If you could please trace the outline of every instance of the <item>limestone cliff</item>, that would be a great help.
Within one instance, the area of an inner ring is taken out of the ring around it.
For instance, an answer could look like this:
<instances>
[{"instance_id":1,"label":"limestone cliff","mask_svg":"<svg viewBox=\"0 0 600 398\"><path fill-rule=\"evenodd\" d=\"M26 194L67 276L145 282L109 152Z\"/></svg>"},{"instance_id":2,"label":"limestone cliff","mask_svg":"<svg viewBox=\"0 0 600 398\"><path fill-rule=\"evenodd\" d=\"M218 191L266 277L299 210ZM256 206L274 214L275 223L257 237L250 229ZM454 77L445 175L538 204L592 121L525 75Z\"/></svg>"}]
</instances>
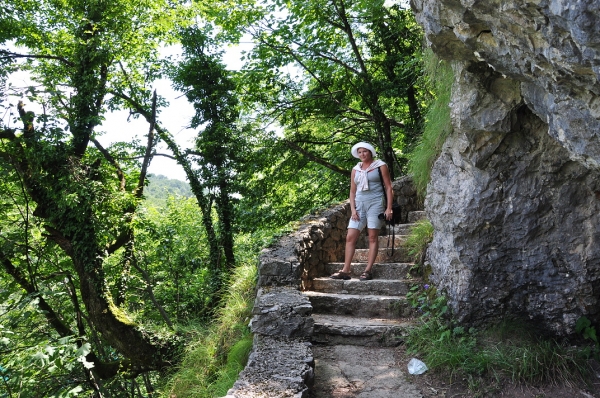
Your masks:
<instances>
[{"instance_id":1,"label":"limestone cliff","mask_svg":"<svg viewBox=\"0 0 600 398\"><path fill-rule=\"evenodd\" d=\"M433 169L426 199L426 211L436 230L429 252L434 281L447 293L452 308L460 320L476 323L514 313L534 321L557 336L573 334L575 322L582 315L599 322L600 268L600 3L596 0L512 0L412 0L411 5L425 31L428 44L438 56L451 62L455 75L451 104L452 125L454 129Z\"/></svg>"}]
</instances>

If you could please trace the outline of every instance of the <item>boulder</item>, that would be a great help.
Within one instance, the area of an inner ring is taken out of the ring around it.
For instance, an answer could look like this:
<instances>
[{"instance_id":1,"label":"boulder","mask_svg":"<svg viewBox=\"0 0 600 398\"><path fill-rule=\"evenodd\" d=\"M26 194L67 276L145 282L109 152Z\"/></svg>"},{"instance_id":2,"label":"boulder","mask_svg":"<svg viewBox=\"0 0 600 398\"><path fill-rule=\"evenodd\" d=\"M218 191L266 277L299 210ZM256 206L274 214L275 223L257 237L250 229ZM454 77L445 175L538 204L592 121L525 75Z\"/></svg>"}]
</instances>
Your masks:
<instances>
[{"instance_id":1,"label":"boulder","mask_svg":"<svg viewBox=\"0 0 600 398\"><path fill-rule=\"evenodd\" d=\"M436 230L427 254L433 279L446 294L455 315L463 322L477 324L511 316L532 320L543 329L557 336L572 335L577 319L584 315L594 322L600 321L598 298L600 294L600 147L600 82L600 3L592 0L574 1L539 0L531 1L413 0L411 4L433 51L451 64L456 76L450 105L453 130L433 168L425 202L426 213Z\"/></svg>"}]
</instances>

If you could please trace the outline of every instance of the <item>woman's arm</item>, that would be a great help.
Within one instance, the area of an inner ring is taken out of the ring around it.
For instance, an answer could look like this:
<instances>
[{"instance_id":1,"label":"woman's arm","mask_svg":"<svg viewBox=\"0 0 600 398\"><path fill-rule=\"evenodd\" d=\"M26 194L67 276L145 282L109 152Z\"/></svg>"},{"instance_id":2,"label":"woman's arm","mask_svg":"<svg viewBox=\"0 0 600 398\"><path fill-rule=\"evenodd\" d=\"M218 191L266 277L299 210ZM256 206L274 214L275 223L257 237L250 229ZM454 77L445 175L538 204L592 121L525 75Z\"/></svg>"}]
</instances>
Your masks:
<instances>
[{"instance_id":1,"label":"woman's arm","mask_svg":"<svg viewBox=\"0 0 600 398\"><path fill-rule=\"evenodd\" d=\"M355 200L357 188L356 184L354 180L355 178L355 174L356 170L353 169L351 175L350 188L350 192L349 196L351 211L351 217L354 221L359 219L356 209Z\"/></svg>"},{"instance_id":2,"label":"woman's arm","mask_svg":"<svg viewBox=\"0 0 600 398\"><path fill-rule=\"evenodd\" d=\"M387 200L387 207L385 213L387 220L391 219L392 215L392 206L394 197L393 196L393 191L391 179L389 172L388 165L384 165L380 168L383 179L383 183L385 188L385 193Z\"/></svg>"}]
</instances>

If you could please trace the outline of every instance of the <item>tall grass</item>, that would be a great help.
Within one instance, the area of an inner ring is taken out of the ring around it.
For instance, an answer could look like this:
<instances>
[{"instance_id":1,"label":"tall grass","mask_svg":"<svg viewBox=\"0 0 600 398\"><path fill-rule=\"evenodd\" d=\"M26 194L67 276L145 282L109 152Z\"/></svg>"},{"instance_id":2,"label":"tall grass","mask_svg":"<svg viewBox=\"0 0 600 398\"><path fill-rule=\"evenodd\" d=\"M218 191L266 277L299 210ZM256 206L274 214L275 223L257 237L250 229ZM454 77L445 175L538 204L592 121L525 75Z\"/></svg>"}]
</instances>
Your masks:
<instances>
[{"instance_id":1,"label":"tall grass","mask_svg":"<svg viewBox=\"0 0 600 398\"><path fill-rule=\"evenodd\" d=\"M411 230L404 245L407 249L409 254L418 265L423 265L426 250L430 242L432 241L434 229L430 221L426 219L422 219L417 221Z\"/></svg>"},{"instance_id":2,"label":"tall grass","mask_svg":"<svg viewBox=\"0 0 600 398\"><path fill-rule=\"evenodd\" d=\"M255 262L244 264L236 268L229 282L227 290L223 299L224 304L217 313L215 322L200 330L194 332L199 334L189 346L179 367L173 375L159 396L166 398L211 398L223 396L236 380L239 372L243 369L252 346L252 336L248 328L253 302L257 271Z\"/></svg>"},{"instance_id":3,"label":"tall grass","mask_svg":"<svg viewBox=\"0 0 600 398\"><path fill-rule=\"evenodd\" d=\"M556 341L542 338L533 334L530 325L513 321L501 323L480 332L473 329L467 331L460 327L452 327L440 318L432 318L412 330L406 341L408 352L420 356L430 369L449 375L450 379L467 380L472 393L476 396L485 396L495 391L500 391L505 383L522 384L554 383L558 385L579 385L584 382L590 370L584 350L572 348Z\"/></svg>"},{"instance_id":4,"label":"tall grass","mask_svg":"<svg viewBox=\"0 0 600 398\"><path fill-rule=\"evenodd\" d=\"M424 198L433 164L440 154L443 143L452 130L449 105L451 97L451 90L454 79L453 69L445 61L439 60L431 50L427 49L424 53L423 57L425 68L425 72L432 88L434 99L426 114L424 130L421 140L411 155L408 166L409 172L412 176L414 184L420 196Z\"/></svg>"}]
</instances>

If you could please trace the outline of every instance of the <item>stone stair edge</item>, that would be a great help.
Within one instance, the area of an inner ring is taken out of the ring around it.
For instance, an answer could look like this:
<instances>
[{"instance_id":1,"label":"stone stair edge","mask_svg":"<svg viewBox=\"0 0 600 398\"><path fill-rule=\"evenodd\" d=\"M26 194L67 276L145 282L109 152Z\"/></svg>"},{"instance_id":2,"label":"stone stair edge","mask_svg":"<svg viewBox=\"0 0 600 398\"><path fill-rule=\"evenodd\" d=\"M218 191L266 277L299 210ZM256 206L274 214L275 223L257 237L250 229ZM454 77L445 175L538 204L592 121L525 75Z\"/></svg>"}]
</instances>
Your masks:
<instances>
[{"instance_id":1,"label":"stone stair edge","mask_svg":"<svg viewBox=\"0 0 600 398\"><path fill-rule=\"evenodd\" d=\"M414 265L414 263L412 262L378 262L373 265L375 266L387 266L406 265ZM351 262L351 265L367 265L363 262L358 262L355 261ZM332 262L327 263L330 264L335 264L342 265L345 263L341 261L334 261Z\"/></svg>"},{"instance_id":2,"label":"stone stair edge","mask_svg":"<svg viewBox=\"0 0 600 398\"><path fill-rule=\"evenodd\" d=\"M417 281L421 278L415 277L410 278L392 279L373 279L366 281L361 280L357 277L349 280L333 279L328 276L317 277L312 280L324 281L323 280L327 281L331 281L333 283L358 283L362 284L369 283L367 284L376 283L392 283L399 282L412 283Z\"/></svg>"},{"instance_id":3,"label":"stone stair edge","mask_svg":"<svg viewBox=\"0 0 600 398\"><path fill-rule=\"evenodd\" d=\"M402 344L410 329L416 326L417 324L414 318L403 318L385 319L369 317L362 317L332 314L320 315L322 314L312 314L315 324L311 342L317 345L350 345L380 347L393 347Z\"/></svg>"},{"instance_id":4,"label":"stone stair edge","mask_svg":"<svg viewBox=\"0 0 600 398\"><path fill-rule=\"evenodd\" d=\"M387 279L404 279L405 275L409 275L415 266L415 263L403 262L396 262L392 263L375 263L372 268L374 279L385 277ZM324 275L319 275L313 279L322 278L327 278L334 273L339 271L343 268L344 264L343 262L332 262L325 264L324 269L323 268ZM350 268L350 275L354 278L358 278L363 273L366 266L366 262L352 262Z\"/></svg>"},{"instance_id":5,"label":"stone stair edge","mask_svg":"<svg viewBox=\"0 0 600 398\"><path fill-rule=\"evenodd\" d=\"M367 317L390 318L388 319L407 317L412 315L413 309L405 295L397 295L353 294L306 291L303 292L310 302L313 308L312 315L317 314L331 314L348 315L362 317Z\"/></svg>"},{"instance_id":6,"label":"stone stair edge","mask_svg":"<svg viewBox=\"0 0 600 398\"><path fill-rule=\"evenodd\" d=\"M312 314L315 325L331 324L334 325L352 325L356 324L361 325L374 325L378 326L401 325L413 326L417 324L417 318L413 317L391 318L365 317L352 316L336 314Z\"/></svg>"},{"instance_id":7,"label":"stone stair edge","mask_svg":"<svg viewBox=\"0 0 600 398\"><path fill-rule=\"evenodd\" d=\"M407 299L405 295L391 295L387 296L383 295L367 295L357 294L335 293L331 293L311 291L306 291L302 292L308 297L330 297L342 299L348 299L373 300L384 301L403 300Z\"/></svg>"},{"instance_id":8,"label":"stone stair edge","mask_svg":"<svg viewBox=\"0 0 600 398\"><path fill-rule=\"evenodd\" d=\"M367 281L362 281L358 279L342 280L336 280L325 277L312 280L312 285L310 291L314 291L328 293L338 293L363 295L368 294L386 296L393 296L406 295L415 284L404 280L382 279L375 279Z\"/></svg>"},{"instance_id":9,"label":"stone stair edge","mask_svg":"<svg viewBox=\"0 0 600 398\"><path fill-rule=\"evenodd\" d=\"M312 280L315 281L325 281L343 286L348 283L364 285L379 284L394 284L399 282L409 284L418 283L420 278L414 277L410 278L394 279L378 279L374 278L367 281L360 280L358 275L351 279L332 279L328 276L321 276ZM354 276L353 274L350 275Z\"/></svg>"}]
</instances>

